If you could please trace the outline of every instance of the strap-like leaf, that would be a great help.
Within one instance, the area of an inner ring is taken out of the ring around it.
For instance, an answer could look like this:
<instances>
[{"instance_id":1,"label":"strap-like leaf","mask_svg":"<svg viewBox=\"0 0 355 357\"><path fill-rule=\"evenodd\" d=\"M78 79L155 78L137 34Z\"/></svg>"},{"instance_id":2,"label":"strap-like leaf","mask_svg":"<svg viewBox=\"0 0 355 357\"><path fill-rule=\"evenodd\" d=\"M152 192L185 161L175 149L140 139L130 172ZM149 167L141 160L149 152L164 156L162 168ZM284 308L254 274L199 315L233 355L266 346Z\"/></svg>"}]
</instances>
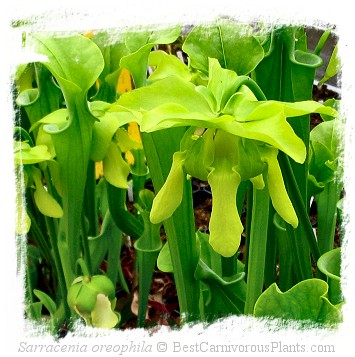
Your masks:
<instances>
[{"instance_id":1,"label":"strap-like leaf","mask_svg":"<svg viewBox=\"0 0 355 357\"><path fill-rule=\"evenodd\" d=\"M45 293L39 290L35 289L34 288L33 292L37 297L43 305L44 305L51 315L52 316L54 316L56 312L57 308L55 303L51 297Z\"/></svg>"}]
</instances>

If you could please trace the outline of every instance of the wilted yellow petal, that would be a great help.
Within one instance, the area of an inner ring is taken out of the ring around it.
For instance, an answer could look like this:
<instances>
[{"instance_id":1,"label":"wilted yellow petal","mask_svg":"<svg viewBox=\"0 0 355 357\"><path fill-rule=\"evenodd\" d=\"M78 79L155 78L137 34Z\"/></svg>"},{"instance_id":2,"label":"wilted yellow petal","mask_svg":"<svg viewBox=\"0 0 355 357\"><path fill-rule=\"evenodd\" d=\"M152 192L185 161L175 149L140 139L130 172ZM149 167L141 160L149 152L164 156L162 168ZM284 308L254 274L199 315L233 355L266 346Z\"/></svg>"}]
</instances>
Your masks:
<instances>
[{"instance_id":1,"label":"wilted yellow petal","mask_svg":"<svg viewBox=\"0 0 355 357\"><path fill-rule=\"evenodd\" d=\"M95 174L96 180L97 180L102 177L103 177L104 173L103 172L103 162L101 161L99 162L95 162Z\"/></svg>"},{"instance_id":2,"label":"wilted yellow petal","mask_svg":"<svg viewBox=\"0 0 355 357\"><path fill-rule=\"evenodd\" d=\"M277 158L278 150L273 148L267 148L267 150L265 146L264 158L268 165L267 175L267 179L268 187L272 203L274 207L277 212L286 222L290 224L296 229L298 225L298 219L291 201L286 190L283 179L282 174Z\"/></svg>"},{"instance_id":3,"label":"wilted yellow petal","mask_svg":"<svg viewBox=\"0 0 355 357\"><path fill-rule=\"evenodd\" d=\"M125 159L130 166L133 166L135 161L134 156L131 151L127 151L125 154Z\"/></svg>"},{"instance_id":4,"label":"wilted yellow petal","mask_svg":"<svg viewBox=\"0 0 355 357\"><path fill-rule=\"evenodd\" d=\"M27 234L30 229L31 223L31 221L26 211L25 202L25 200L21 193L17 193L16 202L17 206L16 225L15 227L16 233L21 235L23 234Z\"/></svg>"},{"instance_id":5,"label":"wilted yellow petal","mask_svg":"<svg viewBox=\"0 0 355 357\"><path fill-rule=\"evenodd\" d=\"M243 226L240 220L236 204L236 196L239 185L241 181L240 175L236 172L231 170L220 171L214 170L208 175L208 181L211 187L213 200L211 216L209 225L210 235L209 242L215 251L225 257L231 257L236 253L240 245L241 237L243 230Z\"/></svg>"},{"instance_id":6,"label":"wilted yellow petal","mask_svg":"<svg viewBox=\"0 0 355 357\"><path fill-rule=\"evenodd\" d=\"M161 222L170 217L181 203L183 195L183 187L185 176L182 166L185 158L185 152L175 152L171 169L165 183L156 196L153 203L150 215L150 219L153 224L157 224Z\"/></svg>"},{"instance_id":7,"label":"wilted yellow petal","mask_svg":"<svg viewBox=\"0 0 355 357\"><path fill-rule=\"evenodd\" d=\"M115 187L127 189L128 187L127 179L130 172L130 168L126 161L123 159L122 154L117 144L111 142L109 147L105 158L103 161L103 167L104 175L107 181Z\"/></svg>"},{"instance_id":8,"label":"wilted yellow petal","mask_svg":"<svg viewBox=\"0 0 355 357\"><path fill-rule=\"evenodd\" d=\"M63 212L62 208L56 200L47 192L42 183L41 178L41 173L39 169L32 167L32 173L35 183L36 189L34 193L34 200L39 211L44 215L50 217L56 218L60 218L63 216Z\"/></svg>"},{"instance_id":9,"label":"wilted yellow petal","mask_svg":"<svg viewBox=\"0 0 355 357\"><path fill-rule=\"evenodd\" d=\"M119 320L118 316L113 312L111 307L111 303L107 296L103 294L98 294L96 304L94 309L91 314L92 322L93 327L105 328L110 329L114 327L118 324Z\"/></svg>"},{"instance_id":10,"label":"wilted yellow petal","mask_svg":"<svg viewBox=\"0 0 355 357\"><path fill-rule=\"evenodd\" d=\"M136 122L130 122L128 126L128 134L132 140L142 143L140 132L138 125Z\"/></svg>"},{"instance_id":11,"label":"wilted yellow petal","mask_svg":"<svg viewBox=\"0 0 355 357\"><path fill-rule=\"evenodd\" d=\"M84 32L84 36L90 39L93 38L94 34L94 32L95 31L91 30L89 31L85 33Z\"/></svg>"},{"instance_id":12,"label":"wilted yellow petal","mask_svg":"<svg viewBox=\"0 0 355 357\"><path fill-rule=\"evenodd\" d=\"M122 68L118 79L117 88L116 87L117 92L121 94L125 92L131 91L133 87L132 85L132 81L130 73L126 68Z\"/></svg>"},{"instance_id":13,"label":"wilted yellow petal","mask_svg":"<svg viewBox=\"0 0 355 357\"><path fill-rule=\"evenodd\" d=\"M251 178L250 179L250 180L255 188L256 189L260 190L264 189L265 185L262 174L259 175L255 177Z\"/></svg>"}]
</instances>

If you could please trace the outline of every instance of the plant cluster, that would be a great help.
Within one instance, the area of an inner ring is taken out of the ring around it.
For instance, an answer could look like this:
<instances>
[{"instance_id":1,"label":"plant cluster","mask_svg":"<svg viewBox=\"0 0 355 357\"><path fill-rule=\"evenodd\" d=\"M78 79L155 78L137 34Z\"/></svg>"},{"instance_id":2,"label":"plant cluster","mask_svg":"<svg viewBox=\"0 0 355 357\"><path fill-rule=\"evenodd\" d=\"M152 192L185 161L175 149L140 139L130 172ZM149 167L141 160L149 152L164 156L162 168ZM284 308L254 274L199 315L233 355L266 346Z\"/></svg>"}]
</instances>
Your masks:
<instances>
[{"instance_id":1,"label":"plant cluster","mask_svg":"<svg viewBox=\"0 0 355 357\"><path fill-rule=\"evenodd\" d=\"M137 327L145 327L152 277L156 269L173 275L183 322L213 321L224 316L245 314L257 317L275 317L332 325L341 321L341 307L344 302L340 287L340 250L334 239L336 227L341 219L341 200L343 188L341 166L341 142L343 126L337 111L339 102L333 99L322 103L311 100L316 71L323 63L320 53L332 30L324 31L314 52L308 50L307 31L303 26L254 27L219 18L211 24L194 26L188 34L181 27L130 29L119 33L100 31L84 34L25 33L24 44L45 57L43 61L19 66L14 81L18 114L14 131L14 154L17 177L17 235L26 240L26 317L36 320L45 320L54 334L63 323L81 319L89 326L118 329L127 319L127 306L117 299L120 290L133 297L132 282L127 281L121 261L121 253L128 240L132 245L138 291ZM191 183L193 179L208 183L212 193L212 210L207 234L195 229ZM336 75L339 65L335 49L321 83ZM317 205L317 232L313 229L310 219L310 201ZM310 131L310 113L319 113L323 121ZM242 234L245 238L242 259L240 253ZM246 221L242 223L241 212L246 209Z\"/></svg>"}]
</instances>

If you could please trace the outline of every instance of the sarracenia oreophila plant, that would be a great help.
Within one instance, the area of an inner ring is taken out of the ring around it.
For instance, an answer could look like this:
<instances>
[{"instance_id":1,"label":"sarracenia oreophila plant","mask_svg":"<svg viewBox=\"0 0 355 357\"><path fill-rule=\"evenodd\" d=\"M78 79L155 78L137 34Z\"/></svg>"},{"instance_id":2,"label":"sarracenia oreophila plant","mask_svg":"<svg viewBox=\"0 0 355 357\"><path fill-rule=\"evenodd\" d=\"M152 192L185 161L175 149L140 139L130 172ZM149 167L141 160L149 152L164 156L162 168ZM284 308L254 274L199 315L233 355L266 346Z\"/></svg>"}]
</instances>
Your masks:
<instances>
[{"instance_id":1,"label":"sarracenia oreophila plant","mask_svg":"<svg viewBox=\"0 0 355 357\"><path fill-rule=\"evenodd\" d=\"M308 49L306 28L299 26L261 27L257 29L230 20L218 19L212 25L194 26L188 34L181 27L130 29L114 34L103 31L70 34L26 33L25 44L44 57L41 62L27 63L19 67L14 79L18 111L14 131L18 213L16 233L26 241L26 317L40 321L49 312L49 328L55 334L62 324L80 320L93 327L119 328L133 316L130 305L134 296L138 296L137 327L145 327L153 272L159 271L172 275L176 287L182 323L211 321L227 315L271 316L294 320L305 320L329 326L341 321L341 306L344 301L340 288L340 248L335 249L335 229L341 218L342 176L341 140L343 125L338 113L339 102L335 99L322 103L312 101L312 92L316 71L323 63L320 53L331 32L325 31L313 53ZM191 183L195 179L210 185L212 196L212 210L207 232L196 231ZM129 279L121 262L121 254L128 241L134 258L134 278ZM323 82L336 74L340 66L335 53L329 62ZM318 231L314 231L310 219L310 202L317 203ZM310 113L319 113L323 121L310 131Z\"/></svg>"}]
</instances>

